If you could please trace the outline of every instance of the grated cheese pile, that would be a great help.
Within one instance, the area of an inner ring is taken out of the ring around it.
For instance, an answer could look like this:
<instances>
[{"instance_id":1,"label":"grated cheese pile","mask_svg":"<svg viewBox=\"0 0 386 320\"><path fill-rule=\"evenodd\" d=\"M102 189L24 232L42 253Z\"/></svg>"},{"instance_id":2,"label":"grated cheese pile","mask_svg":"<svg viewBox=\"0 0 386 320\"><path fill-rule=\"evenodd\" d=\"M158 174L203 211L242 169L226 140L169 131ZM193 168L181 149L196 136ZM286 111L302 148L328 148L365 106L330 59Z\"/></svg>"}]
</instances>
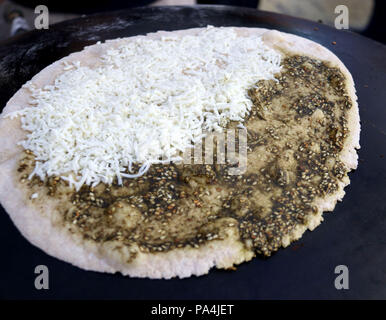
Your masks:
<instances>
[{"instance_id":1,"label":"grated cheese pile","mask_svg":"<svg viewBox=\"0 0 386 320\"><path fill-rule=\"evenodd\" d=\"M24 148L32 151L36 159L36 165L30 177L36 175L43 179L47 176L61 176L78 190L84 184L95 186L101 182L111 184L115 177L120 185L123 177L134 178L145 173L151 164L168 161L179 161L181 152L204 136L204 132L216 130L220 132L229 120L242 122L252 105L246 91L258 81L264 79L274 79L274 75L280 71L280 54L266 46L258 36L238 37L234 29L208 27L195 35L161 37L161 39L137 38L107 52L101 59L101 64L94 68L83 66L78 62L64 67L64 71L51 86L36 89L30 82L28 86L32 93L32 105L10 116L21 116L22 129L29 131L26 140L19 142ZM132 163L142 165L138 173L132 172Z\"/></svg>"}]
</instances>

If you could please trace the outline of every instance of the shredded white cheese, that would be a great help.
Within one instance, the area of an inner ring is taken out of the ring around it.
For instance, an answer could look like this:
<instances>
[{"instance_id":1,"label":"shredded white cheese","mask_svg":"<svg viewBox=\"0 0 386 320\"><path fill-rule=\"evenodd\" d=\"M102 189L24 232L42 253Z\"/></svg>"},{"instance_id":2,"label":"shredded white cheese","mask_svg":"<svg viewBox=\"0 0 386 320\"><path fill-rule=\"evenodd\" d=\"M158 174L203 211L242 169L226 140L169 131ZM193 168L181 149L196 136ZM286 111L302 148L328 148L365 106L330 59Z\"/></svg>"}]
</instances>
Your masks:
<instances>
[{"instance_id":1,"label":"shredded white cheese","mask_svg":"<svg viewBox=\"0 0 386 320\"><path fill-rule=\"evenodd\" d=\"M239 37L233 28L220 28L208 27L196 35L170 36L159 39L138 38L108 52L100 58L103 63L99 67L91 68L77 63L64 65L64 71L52 85L41 88L29 87L32 92L32 106L9 116L20 116L23 129L29 132L26 139L19 144L32 151L36 159L36 165L30 177L36 175L43 179L47 176L60 176L78 189L84 184L96 186L99 182L111 183L116 176L120 184L123 177L137 177L145 173L151 164L163 161L177 161L181 152L203 137L205 131L221 130L229 120L242 122L252 105L246 91L261 79L274 79L274 75L280 71L280 54L266 46L258 36ZM143 165L137 174L131 172L133 162Z\"/></svg>"}]
</instances>

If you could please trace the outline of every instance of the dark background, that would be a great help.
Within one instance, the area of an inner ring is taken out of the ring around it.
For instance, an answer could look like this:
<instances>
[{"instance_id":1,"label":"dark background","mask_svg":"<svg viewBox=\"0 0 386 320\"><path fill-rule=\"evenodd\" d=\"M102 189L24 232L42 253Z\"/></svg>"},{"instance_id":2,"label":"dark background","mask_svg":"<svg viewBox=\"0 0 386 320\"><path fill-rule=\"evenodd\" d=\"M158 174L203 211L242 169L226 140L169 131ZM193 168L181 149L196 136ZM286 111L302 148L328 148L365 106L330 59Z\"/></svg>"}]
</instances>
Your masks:
<instances>
[{"instance_id":1,"label":"dark background","mask_svg":"<svg viewBox=\"0 0 386 320\"><path fill-rule=\"evenodd\" d=\"M108 1L102 0L94 0L91 5L88 1L70 0L63 1L51 0L13 0L13 2L21 4L28 7L34 8L40 4L45 4L53 11L86 14L110 11L148 5L154 2L153 0L112 0ZM361 34L385 44L386 40L386 1L382 0L375 0L375 5L370 22L366 29L360 32ZM260 0L196 0L197 4L212 5L227 5L254 8L257 8Z\"/></svg>"},{"instance_id":2,"label":"dark background","mask_svg":"<svg viewBox=\"0 0 386 320\"><path fill-rule=\"evenodd\" d=\"M102 274L81 270L47 255L27 242L15 228L3 209L0 213L0 298L7 299L247 299L386 299L386 163L386 92L384 88L386 81L385 46L351 32L336 30L327 26L281 15L248 9L218 7L180 8L145 8L96 15L54 25L50 29L23 34L0 44L0 107L4 106L6 102L23 84L44 67L66 55L96 41L140 34L160 30L171 30L205 26L209 24L217 26L239 26L272 28L306 37L328 47L343 61L353 75L359 99L362 130L359 168L350 174L351 183L346 189L346 195L343 202L338 203L334 212L325 214L325 221L314 232L306 232L303 237L288 248L280 250L269 259L256 258L239 266L236 271L213 270L206 276L167 280L133 279L119 275ZM35 267L42 264L50 269L50 290L39 290L34 289ZM336 290L334 286L334 268L342 264L349 268L350 290Z\"/></svg>"}]
</instances>

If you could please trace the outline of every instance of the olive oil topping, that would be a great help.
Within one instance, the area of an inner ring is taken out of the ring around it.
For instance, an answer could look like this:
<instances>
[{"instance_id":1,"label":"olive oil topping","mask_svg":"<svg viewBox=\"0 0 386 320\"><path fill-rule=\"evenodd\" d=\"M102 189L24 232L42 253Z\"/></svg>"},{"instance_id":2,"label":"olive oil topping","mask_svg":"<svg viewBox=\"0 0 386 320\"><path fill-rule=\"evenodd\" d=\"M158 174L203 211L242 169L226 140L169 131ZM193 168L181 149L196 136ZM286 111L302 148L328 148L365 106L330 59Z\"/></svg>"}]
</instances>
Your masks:
<instances>
[{"instance_id":1,"label":"olive oil topping","mask_svg":"<svg viewBox=\"0 0 386 320\"><path fill-rule=\"evenodd\" d=\"M138 252L165 252L175 248L190 247L197 248L206 243L223 239L228 236L229 230L235 230L246 249L268 256L282 245L284 237L289 235L297 226L306 224L318 212L315 203L316 199L338 191L340 181L346 177L348 170L338 158L348 132L346 114L352 104L345 87L345 78L338 69L330 67L327 63L304 56L287 54L282 63L283 68L276 81L259 81L256 89L251 89L248 93L253 103L252 109L244 124L248 131L248 160L247 171L241 175L229 175L230 164L183 164L153 165L145 175L135 179L125 179L122 186L116 184L108 185L100 184L94 188L84 185L78 193L69 188L66 182L58 177L51 177L43 182L38 178L27 179L34 165L34 155L27 150L19 164L20 180L33 191L59 200L56 222L86 240L98 245L107 252L116 252L123 261L131 262ZM235 122L228 125L235 127Z\"/></svg>"}]
</instances>

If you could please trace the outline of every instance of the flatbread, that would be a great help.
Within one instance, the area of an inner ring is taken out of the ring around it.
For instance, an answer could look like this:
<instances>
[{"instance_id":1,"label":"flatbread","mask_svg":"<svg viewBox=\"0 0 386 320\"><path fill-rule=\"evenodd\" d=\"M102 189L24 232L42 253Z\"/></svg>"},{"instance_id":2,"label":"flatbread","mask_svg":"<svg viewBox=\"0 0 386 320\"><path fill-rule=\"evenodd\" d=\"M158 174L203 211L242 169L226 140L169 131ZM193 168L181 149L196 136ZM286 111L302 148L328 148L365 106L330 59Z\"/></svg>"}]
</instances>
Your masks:
<instances>
[{"instance_id":1,"label":"flatbread","mask_svg":"<svg viewBox=\"0 0 386 320\"><path fill-rule=\"evenodd\" d=\"M0 147L0 169L2 176L0 183L0 202L25 238L48 254L86 270L112 273L117 272L134 277L164 278L197 276L205 274L213 267L227 269L255 257L255 250L247 247L240 240L240 230L231 224L224 231L223 237L206 242L197 248L191 245L162 252L149 252L136 250L135 258L128 262L121 259L109 251L109 246L99 247L62 227L56 222L59 200L45 195L31 201L32 191L20 182L17 167L25 151L16 143L24 138L26 133L20 126L20 120L1 117L0 122L0 136L2 143ZM344 85L351 103L351 109L346 113L348 133L340 153L340 160L349 171L357 167L358 159L356 151L360 146L359 141L360 126L357 99L353 80L350 73L337 56L322 46L307 39L290 34L258 28L235 28L241 37L253 34L262 35L264 42L273 48L282 50L291 54L297 54L328 62L330 66L339 69L345 78ZM81 52L74 53L52 64L33 77L31 81L40 87L50 84L62 71L64 62L80 61L82 65L93 67L98 64L98 58L110 48L132 40L138 37L110 40L102 44L98 44L87 47ZM281 246L287 246L293 241L299 239L307 229L313 230L323 219L323 211L332 211L338 200L342 200L345 186L350 183L347 175L338 184L337 188L334 192L315 200L316 213L303 224L299 224L281 240ZM28 104L30 93L26 88L21 88L9 101L3 111L2 116L21 109ZM200 28L168 32L162 31L146 35L148 37L157 38L170 34L182 36L189 34L196 34Z\"/></svg>"}]
</instances>

